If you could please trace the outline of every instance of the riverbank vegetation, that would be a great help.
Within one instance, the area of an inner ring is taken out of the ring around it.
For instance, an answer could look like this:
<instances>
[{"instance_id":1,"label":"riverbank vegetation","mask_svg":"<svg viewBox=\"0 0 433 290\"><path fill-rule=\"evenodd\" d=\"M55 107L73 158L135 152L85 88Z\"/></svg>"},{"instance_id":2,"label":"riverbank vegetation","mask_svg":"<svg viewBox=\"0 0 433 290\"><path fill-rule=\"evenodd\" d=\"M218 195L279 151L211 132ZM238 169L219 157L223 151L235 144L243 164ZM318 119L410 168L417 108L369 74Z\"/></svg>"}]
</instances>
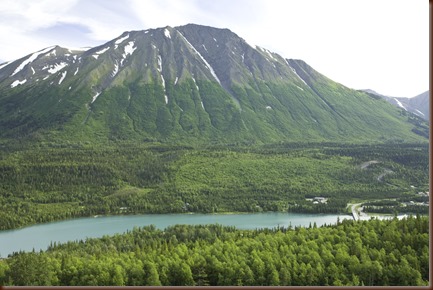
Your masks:
<instances>
[{"instance_id":1,"label":"riverbank vegetation","mask_svg":"<svg viewBox=\"0 0 433 290\"><path fill-rule=\"evenodd\" d=\"M362 204L364 212L369 213L389 214L404 213L414 213L428 215L429 213L429 196L425 193L419 192L418 196L414 196L399 198L395 200L383 200L368 202Z\"/></svg>"},{"instance_id":2,"label":"riverbank vegetation","mask_svg":"<svg viewBox=\"0 0 433 290\"><path fill-rule=\"evenodd\" d=\"M152 213L213 212L230 212L285 211L315 213L345 213L347 202L383 199L399 199L415 200L419 191L428 191L428 144L330 144L282 143L258 146L229 145L219 146L172 146L148 142L140 145L127 143L106 145L41 143L31 147L3 145L0 151L0 230L16 228L32 224L92 215ZM361 168L361 164L372 160L376 161L366 168ZM410 211L411 206L397 209Z\"/></svg>"},{"instance_id":3,"label":"riverbank vegetation","mask_svg":"<svg viewBox=\"0 0 433 290\"><path fill-rule=\"evenodd\" d=\"M238 230L233 227L225 227L218 225L208 225L194 226L178 225L159 230L152 226L136 228L126 233L55 245L43 252L16 253L7 259L0 260L0 285L100 285L195 285L199 286L248 285L287 285L292 286L347 285L351 286L428 285L429 273L429 221L428 217L410 217L402 219L359 221L345 220L335 225L305 228L283 228L252 230Z\"/></svg>"}]
</instances>

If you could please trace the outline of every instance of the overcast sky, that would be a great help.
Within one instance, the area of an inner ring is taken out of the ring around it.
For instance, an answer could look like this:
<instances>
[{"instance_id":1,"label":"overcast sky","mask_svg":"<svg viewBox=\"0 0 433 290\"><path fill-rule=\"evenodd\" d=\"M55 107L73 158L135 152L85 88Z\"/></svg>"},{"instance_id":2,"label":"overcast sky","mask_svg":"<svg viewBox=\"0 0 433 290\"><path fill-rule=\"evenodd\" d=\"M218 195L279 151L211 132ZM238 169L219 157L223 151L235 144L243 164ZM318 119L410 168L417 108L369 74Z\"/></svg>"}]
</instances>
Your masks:
<instances>
[{"instance_id":1,"label":"overcast sky","mask_svg":"<svg viewBox=\"0 0 433 290\"><path fill-rule=\"evenodd\" d=\"M382 94L398 97L412 97L429 89L429 2L425 0L0 0L0 62L13 60L55 44L65 47L80 47L100 45L118 36L124 31L182 25L193 23L230 29L249 43L261 46L288 58L302 59L318 71L337 82L354 89L372 89Z\"/></svg>"}]
</instances>

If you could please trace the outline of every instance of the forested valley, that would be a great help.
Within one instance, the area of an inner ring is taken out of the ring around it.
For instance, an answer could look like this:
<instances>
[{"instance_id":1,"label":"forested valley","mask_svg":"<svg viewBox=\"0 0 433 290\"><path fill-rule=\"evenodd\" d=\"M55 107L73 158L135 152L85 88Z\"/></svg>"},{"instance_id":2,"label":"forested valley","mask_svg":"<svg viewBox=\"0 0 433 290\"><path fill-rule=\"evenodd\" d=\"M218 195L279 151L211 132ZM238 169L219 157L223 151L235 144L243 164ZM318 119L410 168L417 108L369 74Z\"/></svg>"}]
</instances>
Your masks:
<instances>
[{"instance_id":1,"label":"forested valley","mask_svg":"<svg viewBox=\"0 0 433 290\"><path fill-rule=\"evenodd\" d=\"M346 220L333 225L305 228L301 227L254 230L243 230L217 225L188 226L178 225L159 230L152 226L136 228L126 233L51 246L47 251L14 253L10 258L0 261L0 285L174 285L220 286L227 285L288 285L292 286L315 285L349 286L428 285L429 273L429 221L428 217L411 217L400 219L360 221Z\"/></svg>"},{"instance_id":2,"label":"forested valley","mask_svg":"<svg viewBox=\"0 0 433 290\"><path fill-rule=\"evenodd\" d=\"M428 205L428 197L421 197L418 192L428 192L428 144L392 144L370 145L320 143L316 144L283 143L258 146L172 146L152 143L139 145L124 143L108 146L93 146L89 144L40 144L36 147L4 147L0 152L0 230L12 229L32 224L85 216L118 214L199 212L204 213L233 212L282 211L313 213L346 213L348 202L373 202L379 200L399 202L418 202L405 207L365 207L372 211L381 211L391 214L399 213L428 214L428 206L417 205L422 202ZM315 203L310 200L315 197L327 198L327 203ZM361 165L370 161L375 162L365 168Z\"/></svg>"},{"instance_id":3,"label":"forested valley","mask_svg":"<svg viewBox=\"0 0 433 290\"><path fill-rule=\"evenodd\" d=\"M401 219L358 221L344 220L334 225L287 228L244 230L218 225L185 226L175 225L162 230L152 226L137 228L122 234L52 245L44 252L16 252L0 260L0 285L281 285L428 285L429 261L429 171L428 144L385 144L281 143L269 145L179 146L146 142L140 145L124 143L101 146L89 144L58 144L42 143L34 147L1 145L0 156L0 230L13 229L34 224L94 215L120 215L146 213L204 213L282 211L312 213L349 213L348 203L362 203L366 212L393 215L407 213L409 217Z\"/></svg>"}]
</instances>

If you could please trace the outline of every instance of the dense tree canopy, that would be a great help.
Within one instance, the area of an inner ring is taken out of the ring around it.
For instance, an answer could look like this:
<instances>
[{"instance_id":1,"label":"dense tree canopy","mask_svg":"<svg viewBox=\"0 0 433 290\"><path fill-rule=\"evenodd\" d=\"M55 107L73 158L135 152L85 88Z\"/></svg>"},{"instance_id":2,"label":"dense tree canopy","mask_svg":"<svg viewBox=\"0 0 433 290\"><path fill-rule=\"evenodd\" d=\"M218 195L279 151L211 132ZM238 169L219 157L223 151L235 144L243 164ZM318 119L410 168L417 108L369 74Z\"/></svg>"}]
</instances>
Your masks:
<instances>
[{"instance_id":1,"label":"dense tree canopy","mask_svg":"<svg viewBox=\"0 0 433 290\"><path fill-rule=\"evenodd\" d=\"M7 285L279 285L427 285L429 276L429 221L427 217L410 217L403 219L359 221L346 220L336 225L305 228L282 228L255 230L243 230L217 225L188 226L178 225L159 230L152 226L136 228L125 234L56 245L43 252L16 253L0 262L0 285Z\"/></svg>"},{"instance_id":2,"label":"dense tree canopy","mask_svg":"<svg viewBox=\"0 0 433 290\"><path fill-rule=\"evenodd\" d=\"M205 213L234 211L243 212L266 211L285 211L315 213L335 213L346 212L347 203L354 200L361 201L404 198L415 200L417 192L428 190L428 144L384 144L380 145L284 143L260 146L239 146L189 147L152 144L112 144L108 146L92 146L88 144L50 144L40 143L38 148L3 148L0 152L0 229L9 229L31 224L91 215L115 214L201 212ZM396 209L400 212L425 213L428 207L405 207L381 208L382 212L391 213ZM314 203L308 200L317 196L327 198L327 203ZM359 165L372 160L378 161L363 170Z\"/></svg>"}]
</instances>

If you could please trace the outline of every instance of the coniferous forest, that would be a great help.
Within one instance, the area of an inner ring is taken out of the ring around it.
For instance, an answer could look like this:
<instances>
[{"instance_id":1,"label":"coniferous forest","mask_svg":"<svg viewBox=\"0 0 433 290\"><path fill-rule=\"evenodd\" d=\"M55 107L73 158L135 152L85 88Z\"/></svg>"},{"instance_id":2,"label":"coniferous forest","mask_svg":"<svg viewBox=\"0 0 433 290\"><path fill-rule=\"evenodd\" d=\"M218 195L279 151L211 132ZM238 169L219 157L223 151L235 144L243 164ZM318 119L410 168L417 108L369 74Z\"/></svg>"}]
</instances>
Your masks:
<instances>
[{"instance_id":1,"label":"coniferous forest","mask_svg":"<svg viewBox=\"0 0 433 290\"><path fill-rule=\"evenodd\" d=\"M79 144L65 144L61 145L43 144L38 148L7 149L0 151L0 230L11 229L33 224L94 215L153 213L179 213L196 212L201 213L234 212L281 211L312 213L347 213L347 204L351 202L369 202L377 200L392 200L398 203L414 201L427 202L429 197L423 199L417 193L429 191L428 144L337 145L333 144L280 144L256 146L232 146L196 147L157 145L145 145L125 144L101 147ZM379 209L389 214L399 213L428 214L428 206L410 206ZM329 199L326 204L315 204L307 199L319 196ZM372 160L376 162L364 168L362 164Z\"/></svg>"},{"instance_id":2,"label":"coniferous forest","mask_svg":"<svg viewBox=\"0 0 433 290\"><path fill-rule=\"evenodd\" d=\"M335 225L305 228L281 228L257 230L243 230L217 225L190 226L178 225L159 230L151 226L133 229L127 233L52 246L45 252L17 253L5 260L0 261L0 281L2 285L194 285L202 286L209 285L289 285L293 286L316 285L350 286L415 285L428 285L429 265L429 221L427 217L411 217L402 219L359 221L345 220Z\"/></svg>"},{"instance_id":3,"label":"coniferous forest","mask_svg":"<svg viewBox=\"0 0 433 290\"><path fill-rule=\"evenodd\" d=\"M428 192L428 144L379 144L375 145L322 143L318 144L285 143L251 146L237 144L221 146L171 146L149 142L139 146L126 143L101 147L83 143L71 144L40 143L37 148L4 145L0 155L0 229L13 229L29 225L84 216L150 213L201 213L279 211L314 213L349 213L348 203L362 203L366 212L395 215L405 213L410 217L401 219L359 221L345 220L335 225L268 229L244 230L218 225L187 226L175 225L162 230L152 226L137 228L127 233L53 245L41 252L16 252L0 260L0 285L300 285L429 285L429 238L428 197L419 194ZM319 196L326 198L328 203L315 204L310 199Z\"/></svg>"}]
</instances>

